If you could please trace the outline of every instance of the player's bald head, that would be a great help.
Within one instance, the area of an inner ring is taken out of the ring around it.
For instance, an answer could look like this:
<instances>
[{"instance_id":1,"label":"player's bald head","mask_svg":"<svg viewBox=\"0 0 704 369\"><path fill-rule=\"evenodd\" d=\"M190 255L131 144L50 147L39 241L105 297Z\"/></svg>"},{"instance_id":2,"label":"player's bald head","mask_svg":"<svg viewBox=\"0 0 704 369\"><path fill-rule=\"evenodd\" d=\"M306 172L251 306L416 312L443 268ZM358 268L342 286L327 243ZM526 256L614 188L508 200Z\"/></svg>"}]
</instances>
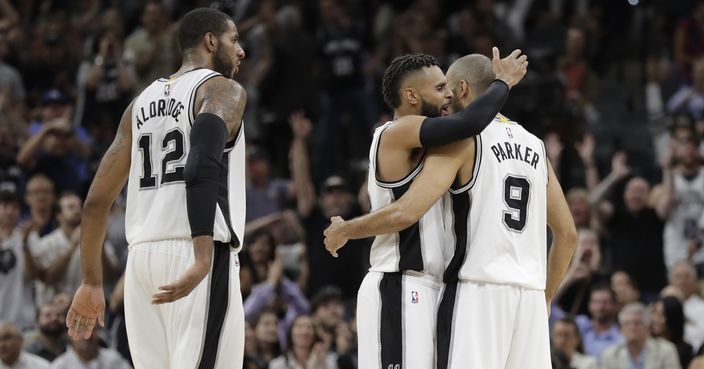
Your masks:
<instances>
[{"instance_id":1,"label":"player's bald head","mask_svg":"<svg viewBox=\"0 0 704 369\"><path fill-rule=\"evenodd\" d=\"M489 58L480 54L471 54L460 58L453 63L449 68L446 74L449 87L455 92L461 80L466 81L474 96L476 96L486 91L496 77L492 69L492 64Z\"/></svg>"}]
</instances>

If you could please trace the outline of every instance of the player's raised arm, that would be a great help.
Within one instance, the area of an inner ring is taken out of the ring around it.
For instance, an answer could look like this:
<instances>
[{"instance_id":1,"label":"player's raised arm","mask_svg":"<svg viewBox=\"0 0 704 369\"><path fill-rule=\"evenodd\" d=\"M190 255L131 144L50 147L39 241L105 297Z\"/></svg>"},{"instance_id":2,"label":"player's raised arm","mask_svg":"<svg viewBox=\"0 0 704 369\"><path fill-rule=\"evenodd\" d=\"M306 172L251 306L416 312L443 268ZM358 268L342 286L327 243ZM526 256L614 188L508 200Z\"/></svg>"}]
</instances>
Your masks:
<instances>
[{"instance_id":1,"label":"player's raised arm","mask_svg":"<svg viewBox=\"0 0 704 369\"><path fill-rule=\"evenodd\" d=\"M82 337L86 339L90 336L97 320L100 325L104 325L104 310L105 306L102 276L102 250L106 232L108 214L112 205L127 181L130 167L131 156L132 122L132 102L123 114L115 137L111 145L102 159L97 172L89 190L83 209L80 241L83 275L83 282L75 294L72 305L67 316L66 323L69 329L68 335L76 339Z\"/></svg>"},{"instance_id":2,"label":"player's raised arm","mask_svg":"<svg viewBox=\"0 0 704 369\"><path fill-rule=\"evenodd\" d=\"M215 219L217 198L221 168L221 162L225 146L229 139L235 139L241 126L242 117L246 103L246 93L243 87L235 81L224 78L214 78L201 85L196 95L196 101L202 101L191 130L190 137L191 146L184 171L188 218L192 236L195 259L194 264L190 266L178 280L171 284L159 287L160 292L154 295L152 303L159 304L173 302L189 294L210 272L213 249L213 231Z\"/></svg>"},{"instance_id":3,"label":"player's raised arm","mask_svg":"<svg viewBox=\"0 0 704 369\"><path fill-rule=\"evenodd\" d=\"M467 159L467 152L474 150L473 142L460 141L453 144L433 149L425 159L423 169L413 182L408 190L401 198L382 208L369 214L346 221L339 217L331 218L332 224L324 231L326 248L334 257L339 249L350 239L359 239L376 235L394 233L402 230L417 222L440 197L450 188L459 170L468 159L471 163L471 158Z\"/></svg>"},{"instance_id":4,"label":"player's raised arm","mask_svg":"<svg viewBox=\"0 0 704 369\"><path fill-rule=\"evenodd\" d=\"M551 247L548 258L547 270L546 299L549 305L569 266L576 247L577 234L575 226L561 187L554 173L552 165L548 162L547 211L547 222L553 233L553 238Z\"/></svg>"},{"instance_id":5,"label":"player's raised arm","mask_svg":"<svg viewBox=\"0 0 704 369\"><path fill-rule=\"evenodd\" d=\"M400 118L383 133L382 142L385 147L394 147L406 150L414 148L443 146L453 142L474 136L482 132L493 119L500 110L508 96L510 88L517 84L523 77L527 70L527 57L521 54L521 50L516 50L506 57L500 60L498 48L494 48L492 66L496 79L483 94L479 96L462 111L451 116L428 117L415 115L408 115ZM405 90L402 93L412 94L414 92Z\"/></svg>"}]
</instances>

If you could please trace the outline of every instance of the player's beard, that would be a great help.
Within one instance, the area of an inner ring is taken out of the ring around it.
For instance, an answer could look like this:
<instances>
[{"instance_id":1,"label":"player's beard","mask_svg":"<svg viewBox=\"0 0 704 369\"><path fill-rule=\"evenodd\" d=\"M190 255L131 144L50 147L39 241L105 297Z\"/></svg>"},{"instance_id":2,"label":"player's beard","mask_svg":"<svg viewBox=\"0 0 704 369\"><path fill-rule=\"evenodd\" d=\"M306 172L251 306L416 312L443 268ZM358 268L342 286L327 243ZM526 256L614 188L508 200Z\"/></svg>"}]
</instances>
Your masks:
<instances>
[{"instance_id":1,"label":"player's beard","mask_svg":"<svg viewBox=\"0 0 704 369\"><path fill-rule=\"evenodd\" d=\"M57 322L51 323L43 325L39 327L40 332L46 336L54 338L60 337L66 330L65 325Z\"/></svg>"},{"instance_id":2,"label":"player's beard","mask_svg":"<svg viewBox=\"0 0 704 369\"><path fill-rule=\"evenodd\" d=\"M436 117L441 116L441 108L425 102L421 97L421 114L422 116L431 117Z\"/></svg>"},{"instance_id":3,"label":"player's beard","mask_svg":"<svg viewBox=\"0 0 704 369\"><path fill-rule=\"evenodd\" d=\"M229 59L228 55L224 52L224 48L218 45L213 56L213 70L219 73L228 78L233 78L234 70L234 63Z\"/></svg>"}]
</instances>

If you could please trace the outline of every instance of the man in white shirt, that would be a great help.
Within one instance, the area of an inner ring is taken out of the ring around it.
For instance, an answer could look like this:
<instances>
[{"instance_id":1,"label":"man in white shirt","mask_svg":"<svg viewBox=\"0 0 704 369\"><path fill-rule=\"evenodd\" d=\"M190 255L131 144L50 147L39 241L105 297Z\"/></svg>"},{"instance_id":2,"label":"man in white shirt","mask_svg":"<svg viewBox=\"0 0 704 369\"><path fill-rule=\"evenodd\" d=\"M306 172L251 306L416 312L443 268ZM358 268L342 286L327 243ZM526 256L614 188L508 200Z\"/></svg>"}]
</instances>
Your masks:
<instances>
[{"instance_id":1,"label":"man in white shirt","mask_svg":"<svg viewBox=\"0 0 704 369\"><path fill-rule=\"evenodd\" d=\"M82 204L80 197L74 193L66 192L59 196L56 218L59 224L58 228L44 237L40 240L35 253L45 271L44 276L44 286L37 287L37 302L46 303L57 293L63 292L73 295L80 285L82 280L80 251L79 247ZM119 274L117 269L118 263L114 250L110 244L106 242L103 257L103 266L107 276L114 276Z\"/></svg>"},{"instance_id":2,"label":"man in white shirt","mask_svg":"<svg viewBox=\"0 0 704 369\"><path fill-rule=\"evenodd\" d=\"M49 362L37 356L21 351L23 339L19 329L10 323L0 323L0 369L49 369Z\"/></svg>"},{"instance_id":3,"label":"man in white shirt","mask_svg":"<svg viewBox=\"0 0 704 369\"><path fill-rule=\"evenodd\" d=\"M115 369L132 369L132 367L116 350L103 348L99 346L99 329L95 329L89 339L86 340L82 338L76 341L71 341L73 347L56 359L51 365L50 369L100 369L104 368Z\"/></svg>"},{"instance_id":4,"label":"man in white shirt","mask_svg":"<svg viewBox=\"0 0 704 369\"><path fill-rule=\"evenodd\" d=\"M35 312L31 283L40 273L38 265L30 252L26 240L29 229L22 229L17 225L20 214L20 200L14 192L2 191L0 195L0 320L12 321L22 329L31 328L34 322Z\"/></svg>"},{"instance_id":5,"label":"man in white shirt","mask_svg":"<svg viewBox=\"0 0 704 369\"><path fill-rule=\"evenodd\" d=\"M698 291L696 270L689 262L681 261L674 264L670 272L669 279L670 286L680 291L684 298L683 305L686 321L684 336L684 340L691 345L696 352L704 342L704 304L704 300L697 293Z\"/></svg>"}]
</instances>

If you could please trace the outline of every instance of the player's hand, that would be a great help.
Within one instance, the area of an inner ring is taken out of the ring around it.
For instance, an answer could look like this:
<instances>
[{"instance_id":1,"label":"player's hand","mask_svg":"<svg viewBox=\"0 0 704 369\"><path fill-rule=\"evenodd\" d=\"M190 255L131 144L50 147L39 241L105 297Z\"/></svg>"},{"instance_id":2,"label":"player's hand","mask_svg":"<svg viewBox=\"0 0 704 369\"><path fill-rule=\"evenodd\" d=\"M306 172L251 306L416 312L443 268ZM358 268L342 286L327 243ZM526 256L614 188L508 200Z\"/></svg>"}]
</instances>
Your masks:
<instances>
[{"instance_id":1,"label":"player's hand","mask_svg":"<svg viewBox=\"0 0 704 369\"><path fill-rule=\"evenodd\" d=\"M95 286L82 283L75 294L66 319L66 324L68 328L68 335L76 341L80 338L87 339L91 336L96 320L102 328L104 325L104 319L105 303L103 287L101 285Z\"/></svg>"},{"instance_id":2,"label":"player's hand","mask_svg":"<svg viewBox=\"0 0 704 369\"><path fill-rule=\"evenodd\" d=\"M343 230L344 220L338 216L330 218L331 224L324 232L325 239L324 241L326 249L328 250L333 257L338 257L337 251L345 245L349 239L344 235Z\"/></svg>"},{"instance_id":3,"label":"player's hand","mask_svg":"<svg viewBox=\"0 0 704 369\"><path fill-rule=\"evenodd\" d=\"M197 261L189 267L176 282L171 284L162 286L157 289L162 292L160 292L154 295L152 302L154 304L161 304L173 302L188 295L208 274L210 270L210 263L206 263Z\"/></svg>"},{"instance_id":4,"label":"player's hand","mask_svg":"<svg viewBox=\"0 0 704 369\"><path fill-rule=\"evenodd\" d=\"M527 67L528 63L526 55L521 55L521 50L519 49L514 50L510 55L502 59L500 57L499 51L497 47L493 47L492 50L493 53L492 68L497 79L501 80L507 83L510 88L516 85L525 75L527 71Z\"/></svg>"}]
</instances>

